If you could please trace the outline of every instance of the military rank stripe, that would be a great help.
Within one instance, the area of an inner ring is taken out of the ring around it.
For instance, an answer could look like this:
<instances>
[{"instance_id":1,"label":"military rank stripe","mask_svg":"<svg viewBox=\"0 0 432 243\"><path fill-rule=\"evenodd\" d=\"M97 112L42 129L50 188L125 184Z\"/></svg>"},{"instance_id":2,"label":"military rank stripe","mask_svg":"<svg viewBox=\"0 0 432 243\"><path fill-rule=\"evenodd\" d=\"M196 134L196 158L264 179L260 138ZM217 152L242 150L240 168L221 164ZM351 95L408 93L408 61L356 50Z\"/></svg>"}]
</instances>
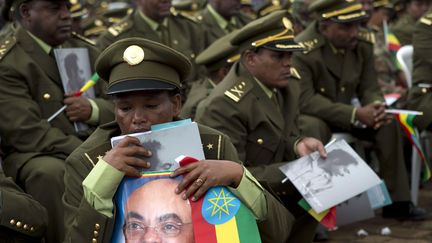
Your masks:
<instances>
[{"instance_id":1,"label":"military rank stripe","mask_svg":"<svg viewBox=\"0 0 432 243\"><path fill-rule=\"evenodd\" d=\"M240 98L236 96L232 93L229 91L225 91L225 92L224 94L236 102L237 102L241 99Z\"/></svg>"}]
</instances>

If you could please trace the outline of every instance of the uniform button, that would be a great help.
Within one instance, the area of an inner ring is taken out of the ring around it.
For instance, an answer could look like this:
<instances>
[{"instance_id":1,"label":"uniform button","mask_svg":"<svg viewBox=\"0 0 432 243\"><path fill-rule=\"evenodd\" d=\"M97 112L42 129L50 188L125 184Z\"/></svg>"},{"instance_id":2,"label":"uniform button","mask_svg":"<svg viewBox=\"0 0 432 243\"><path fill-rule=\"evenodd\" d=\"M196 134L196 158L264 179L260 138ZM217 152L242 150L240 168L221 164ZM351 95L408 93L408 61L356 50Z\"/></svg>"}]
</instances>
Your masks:
<instances>
[{"instance_id":1,"label":"uniform button","mask_svg":"<svg viewBox=\"0 0 432 243\"><path fill-rule=\"evenodd\" d=\"M36 230L34 229L36 228L32 227L30 229L31 232L34 232Z\"/></svg>"},{"instance_id":2,"label":"uniform button","mask_svg":"<svg viewBox=\"0 0 432 243\"><path fill-rule=\"evenodd\" d=\"M51 98L51 95L49 93L45 93L43 96L44 99L47 100Z\"/></svg>"},{"instance_id":3,"label":"uniform button","mask_svg":"<svg viewBox=\"0 0 432 243\"><path fill-rule=\"evenodd\" d=\"M99 234L98 231L94 231L94 237L98 237Z\"/></svg>"},{"instance_id":4,"label":"uniform button","mask_svg":"<svg viewBox=\"0 0 432 243\"><path fill-rule=\"evenodd\" d=\"M323 94L325 92L325 88L321 88L320 90Z\"/></svg>"},{"instance_id":5,"label":"uniform button","mask_svg":"<svg viewBox=\"0 0 432 243\"><path fill-rule=\"evenodd\" d=\"M17 229L18 228L21 228L22 226L22 224L19 220L16 224Z\"/></svg>"},{"instance_id":6,"label":"uniform button","mask_svg":"<svg viewBox=\"0 0 432 243\"><path fill-rule=\"evenodd\" d=\"M421 89L422 93L427 93L427 89L425 88L423 88Z\"/></svg>"},{"instance_id":7,"label":"uniform button","mask_svg":"<svg viewBox=\"0 0 432 243\"><path fill-rule=\"evenodd\" d=\"M95 20L94 24L97 26L103 26L103 22L101 20L97 19L98 20Z\"/></svg>"},{"instance_id":8,"label":"uniform button","mask_svg":"<svg viewBox=\"0 0 432 243\"><path fill-rule=\"evenodd\" d=\"M341 92L344 92L345 91L345 87L341 87Z\"/></svg>"},{"instance_id":9,"label":"uniform button","mask_svg":"<svg viewBox=\"0 0 432 243\"><path fill-rule=\"evenodd\" d=\"M263 139L259 138L258 140L257 138L257 143L261 145L262 144L264 143Z\"/></svg>"},{"instance_id":10,"label":"uniform button","mask_svg":"<svg viewBox=\"0 0 432 243\"><path fill-rule=\"evenodd\" d=\"M97 239L95 238L93 238L92 241L92 243L97 243Z\"/></svg>"},{"instance_id":11,"label":"uniform button","mask_svg":"<svg viewBox=\"0 0 432 243\"><path fill-rule=\"evenodd\" d=\"M195 54L193 52L190 56L192 59L195 58Z\"/></svg>"},{"instance_id":12,"label":"uniform button","mask_svg":"<svg viewBox=\"0 0 432 243\"><path fill-rule=\"evenodd\" d=\"M95 229L98 230L100 229L100 224L95 223L97 224L95 224Z\"/></svg>"},{"instance_id":13,"label":"uniform button","mask_svg":"<svg viewBox=\"0 0 432 243\"><path fill-rule=\"evenodd\" d=\"M283 190L282 195L286 195L287 194L285 190L284 192Z\"/></svg>"},{"instance_id":14,"label":"uniform button","mask_svg":"<svg viewBox=\"0 0 432 243\"><path fill-rule=\"evenodd\" d=\"M11 225L15 225L16 223L17 222L13 219L11 219L10 222Z\"/></svg>"},{"instance_id":15,"label":"uniform button","mask_svg":"<svg viewBox=\"0 0 432 243\"><path fill-rule=\"evenodd\" d=\"M173 44L176 45L178 44L178 40L173 40Z\"/></svg>"},{"instance_id":16,"label":"uniform button","mask_svg":"<svg viewBox=\"0 0 432 243\"><path fill-rule=\"evenodd\" d=\"M29 226L26 224L24 224L23 228L24 230L28 230Z\"/></svg>"}]
</instances>

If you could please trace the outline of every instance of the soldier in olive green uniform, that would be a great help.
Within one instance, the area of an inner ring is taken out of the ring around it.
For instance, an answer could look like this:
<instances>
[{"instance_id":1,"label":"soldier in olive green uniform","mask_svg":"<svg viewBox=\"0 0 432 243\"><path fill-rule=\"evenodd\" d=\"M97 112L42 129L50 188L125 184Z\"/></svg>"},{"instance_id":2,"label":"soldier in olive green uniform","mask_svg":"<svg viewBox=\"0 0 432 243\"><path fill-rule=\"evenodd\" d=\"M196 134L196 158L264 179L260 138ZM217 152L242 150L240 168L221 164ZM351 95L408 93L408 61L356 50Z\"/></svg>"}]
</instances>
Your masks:
<instances>
[{"instance_id":1,"label":"soldier in olive green uniform","mask_svg":"<svg viewBox=\"0 0 432 243\"><path fill-rule=\"evenodd\" d=\"M372 40L374 44L375 69L377 73L378 84L379 84L384 94L398 93L402 96L405 95L407 88L405 77L403 73L396 65L393 61L393 59L387 45L383 25L384 21L388 21L393 12L392 9L393 6L389 0L375 0L373 3L373 10L369 20L368 25L374 36Z\"/></svg>"},{"instance_id":2,"label":"soldier in olive green uniform","mask_svg":"<svg viewBox=\"0 0 432 243\"><path fill-rule=\"evenodd\" d=\"M296 217L295 228L290 237L289 242L308 242L312 241L317 222L296 204L301 197L291 184L281 182L285 177L279 169L283 161L293 160L298 155L304 155L319 148L324 153L321 143L314 138L304 138L300 135L297 124L299 87L298 80L288 82L288 78L292 75L299 78L295 70L290 70L290 60L292 51L299 51L304 49L293 41L294 36L291 22L286 17L288 11L277 11L252 22L241 29L233 38L231 43L238 46L241 53L240 61L234 64L229 72L222 82L218 84L207 98L199 104L196 115L197 121L221 131L230 137L239 154L240 158L251 172L260 180L267 181L271 187L281 198L286 206Z\"/></svg>"},{"instance_id":3,"label":"soldier in olive green uniform","mask_svg":"<svg viewBox=\"0 0 432 243\"><path fill-rule=\"evenodd\" d=\"M45 232L48 221L46 209L33 199L27 194L23 192L21 188L14 183L12 179L5 176L2 170L0 170L0 236L1 242L40 242Z\"/></svg>"},{"instance_id":4,"label":"soldier in olive green uniform","mask_svg":"<svg viewBox=\"0 0 432 243\"><path fill-rule=\"evenodd\" d=\"M236 55L238 47L231 45L231 38L236 35L237 29L217 40L196 57L196 63L199 65L203 65L206 67L208 75L205 77L193 83L187 99L182 108L180 116L184 118L190 118L194 119L197 108L200 102L206 98L217 84L221 82L228 72L233 62L237 61L239 55Z\"/></svg>"},{"instance_id":5,"label":"soldier in olive green uniform","mask_svg":"<svg viewBox=\"0 0 432 243\"><path fill-rule=\"evenodd\" d=\"M140 38L128 38L111 45L102 53L97 62L96 68L101 77L108 82L108 94L112 95L115 105L116 121L102 126L67 159L65 179L66 188L63 200L66 210L67 242L110 242L115 216L114 206L112 201L117 187L124 175L131 176L141 175L135 167L149 168L149 164L143 158L151 156L135 137L125 137L116 147L111 148L110 137L136 132L148 131L151 125L173 121L177 119L181 106L179 91L180 81L188 75L191 65L187 58L174 50L158 43ZM258 220L262 241L271 243L286 242L292 226L292 215L241 166L235 149L228 137L213 129L199 125L199 130L203 144L206 160L176 170L173 176L189 172L179 186L178 194L185 193L184 199L193 196L199 198L209 187L217 185L233 186L232 191L242 199L247 206L251 208Z\"/></svg>"},{"instance_id":6,"label":"soldier in olive green uniform","mask_svg":"<svg viewBox=\"0 0 432 243\"><path fill-rule=\"evenodd\" d=\"M421 18L414 28L413 43L414 50L413 61L413 86L409 92L407 105L409 109L421 110L425 113L421 116L417 116L414 120L415 125L420 129L425 129L432 130L432 108L431 104L432 98L432 57L432 49L430 44L432 36L432 11L430 11Z\"/></svg>"},{"instance_id":7,"label":"soldier in olive green uniform","mask_svg":"<svg viewBox=\"0 0 432 243\"><path fill-rule=\"evenodd\" d=\"M412 40L413 32L414 28L413 27L415 24L428 10L430 6L430 0L407 0L405 7L405 13L390 26L390 30L397 38L402 46L404 45L408 45L412 44Z\"/></svg>"},{"instance_id":8,"label":"soldier in olive green uniform","mask_svg":"<svg viewBox=\"0 0 432 243\"><path fill-rule=\"evenodd\" d=\"M159 4L159 0L137 0L137 9L129 16L119 23L112 26L103 34L98 39L97 44L101 51L112 43L118 40L130 37L141 37L161 43L181 52L193 61L198 54L203 50L207 44L206 38L203 29L192 18L170 11L171 3L167 1L166 4ZM188 82L197 80L199 75L203 71L198 69L198 67L194 67L192 74L188 79ZM186 92L190 86L186 86Z\"/></svg>"},{"instance_id":9,"label":"soldier in olive green uniform","mask_svg":"<svg viewBox=\"0 0 432 243\"><path fill-rule=\"evenodd\" d=\"M315 13L318 19L296 38L308 49L302 53L294 53L293 64L301 76L300 113L301 111L300 128L306 134L320 139L324 142L329 141L333 132L341 131L348 132L362 139L373 140L375 145L374 147L380 163L380 173L390 191L394 204L383 209L383 216L390 217L420 219L426 215L425 211L415 207L411 204L407 173L404 160L401 129L393 118L391 121L384 111L384 99L377 82L373 59L373 44L358 36L361 21L366 17L361 4L336 0L320 0L310 5L310 10ZM357 108L352 102L356 97L362 103ZM360 126L367 129L359 129Z\"/></svg>"},{"instance_id":10,"label":"soldier in olive green uniform","mask_svg":"<svg viewBox=\"0 0 432 243\"><path fill-rule=\"evenodd\" d=\"M197 18L204 27L206 31L208 44L210 44L221 37L233 31L242 27L251 21L252 21L251 17L241 12L240 11L241 4L239 0L209 0L207 5L205 9L200 12L197 16Z\"/></svg>"},{"instance_id":11,"label":"soldier in olive green uniform","mask_svg":"<svg viewBox=\"0 0 432 243\"><path fill-rule=\"evenodd\" d=\"M64 89L55 59L48 54L53 51L53 46L60 46L66 48L87 48L91 63L93 63L98 53L91 43L70 32L71 20L67 1L21 1L18 5L21 13L20 26L12 35L1 42L0 69L0 135L2 139L2 149L5 154L3 166L6 175L13 177L23 189L44 206L48 211L49 221L47 233L47 242L58 242L62 240L63 235L62 231L63 213L61 198L64 188L63 183L64 159L100 124L113 120L112 103L104 98L89 99L82 97L65 96ZM74 121L86 123L90 126L88 130L77 133L74 127ZM61 108L65 103L67 109L49 123L46 119ZM103 83L99 82L94 89L96 97L103 95ZM57 11L50 11L53 7Z\"/></svg>"}]
</instances>

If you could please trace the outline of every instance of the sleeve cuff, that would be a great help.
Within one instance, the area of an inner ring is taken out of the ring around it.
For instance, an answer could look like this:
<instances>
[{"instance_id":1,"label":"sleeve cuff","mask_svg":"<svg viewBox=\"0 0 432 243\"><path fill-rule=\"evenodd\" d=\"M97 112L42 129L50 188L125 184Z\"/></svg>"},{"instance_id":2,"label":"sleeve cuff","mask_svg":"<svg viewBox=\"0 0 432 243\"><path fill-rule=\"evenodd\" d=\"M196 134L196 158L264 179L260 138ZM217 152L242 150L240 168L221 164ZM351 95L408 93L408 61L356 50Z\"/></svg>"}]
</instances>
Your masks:
<instances>
[{"instance_id":1,"label":"sleeve cuff","mask_svg":"<svg viewBox=\"0 0 432 243\"><path fill-rule=\"evenodd\" d=\"M90 118L85 122L92 125L97 125L99 121L99 108L95 101L91 99L88 99L90 103L92 108L92 112Z\"/></svg>"},{"instance_id":2,"label":"sleeve cuff","mask_svg":"<svg viewBox=\"0 0 432 243\"><path fill-rule=\"evenodd\" d=\"M100 159L96 165L86 177L82 184L84 192L84 196L88 203L93 207L99 212L109 217L113 216L112 212L114 207L112 200L114 196L118 186L123 178L124 174L113 167L102 159Z\"/></svg>"},{"instance_id":3,"label":"sleeve cuff","mask_svg":"<svg viewBox=\"0 0 432 243\"><path fill-rule=\"evenodd\" d=\"M299 155L297 148L298 143L302 141L301 140L304 138L302 137L301 137L297 139L294 144L293 150L297 158Z\"/></svg>"},{"instance_id":4,"label":"sleeve cuff","mask_svg":"<svg viewBox=\"0 0 432 243\"><path fill-rule=\"evenodd\" d=\"M264 220L267 214L267 204L263 188L260 184L245 167L242 179L238 187L236 188L229 187L230 191L240 199L253 213L258 220Z\"/></svg>"}]
</instances>

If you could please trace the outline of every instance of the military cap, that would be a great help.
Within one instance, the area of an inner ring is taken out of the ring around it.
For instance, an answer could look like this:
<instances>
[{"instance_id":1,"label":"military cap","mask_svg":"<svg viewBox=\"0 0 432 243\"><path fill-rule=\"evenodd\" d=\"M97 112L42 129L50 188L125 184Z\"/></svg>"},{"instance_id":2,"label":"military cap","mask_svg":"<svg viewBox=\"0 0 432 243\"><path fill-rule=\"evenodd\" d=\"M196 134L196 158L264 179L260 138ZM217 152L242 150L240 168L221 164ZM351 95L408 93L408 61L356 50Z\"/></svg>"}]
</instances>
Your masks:
<instances>
[{"instance_id":1,"label":"military cap","mask_svg":"<svg viewBox=\"0 0 432 243\"><path fill-rule=\"evenodd\" d=\"M231 44L231 39L236 35L239 30L234 30L228 34L216 40L196 57L195 62L199 65L204 65L209 72L215 71L225 66L238 60L238 47Z\"/></svg>"},{"instance_id":2,"label":"military cap","mask_svg":"<svg viewBox=\"0 0 432 243\"><path fill-rule=\"evenodd\" d=\"M275 11L281 10L282 8L282 7L279 0L267 0L258 6L258 7L256 11L258 17L262 17L267 15Z\"/></svg>"},{"instance_id":3,"label":"military cap","mask_svg":"<svg viewBox=\"0 0 432 243\"><path fill-rule=\"evenodd\" d=\"M393 9L393 5L390 0L374 0L372 4L374 8L386 8Z\"/></svg>"},{"instance_id":4,"label":"military cap","mask_svg":"<svg viewBox=\"0 0 432 243\"><path fill-rule=\"evenodd\" d=\"M239 46L239 51L240 53L246 50L261 47L277 51L301 51L304 49L301 45L294 41L294 30L291 22L287 17L289 12L285 10L279 10L251 22L240 29L231 41L231 45Z\"/></svg>"},{"instance_id":5,"label":"military cap","mask_svg":"<svg viewBox=\"0 0 432 243\"><path fill-rule=\"evenodd\" d=\"M108 83L107 94L116 94L126 92L146 90L173 90L181 87L181 82L189 75L192 65L187 57L171 48L156 42L141 38L128 38L116 42L112 44L101 53L96 62L96 70L100 77Z\"/></svg>"},{"instance_id":6,"label":"military cap","mask_svg":"<svg viewBox=\"0 0 432 243\"><path fill-rule=\"evenodd\" d=\"M368 17L366 13L362 8L362 4L352 0L317 0L312 2L309 8L309 12L316 14L316 18L319 20L331 20L334 22L341 23L354 22L366 19Z\"/></svg>"},{"instance_id":7,"label":"military cap","mask_svg":"<svg viewBox=\"0 0 432 243\"><path fill-rule=\"evenodd\" d=\"M71 15L72 18L80 18L87 14L88 12L89 11L85 8L83 6L79 0L69 0L70 8L69 8Z\"/></svg>"}]
</instances>

